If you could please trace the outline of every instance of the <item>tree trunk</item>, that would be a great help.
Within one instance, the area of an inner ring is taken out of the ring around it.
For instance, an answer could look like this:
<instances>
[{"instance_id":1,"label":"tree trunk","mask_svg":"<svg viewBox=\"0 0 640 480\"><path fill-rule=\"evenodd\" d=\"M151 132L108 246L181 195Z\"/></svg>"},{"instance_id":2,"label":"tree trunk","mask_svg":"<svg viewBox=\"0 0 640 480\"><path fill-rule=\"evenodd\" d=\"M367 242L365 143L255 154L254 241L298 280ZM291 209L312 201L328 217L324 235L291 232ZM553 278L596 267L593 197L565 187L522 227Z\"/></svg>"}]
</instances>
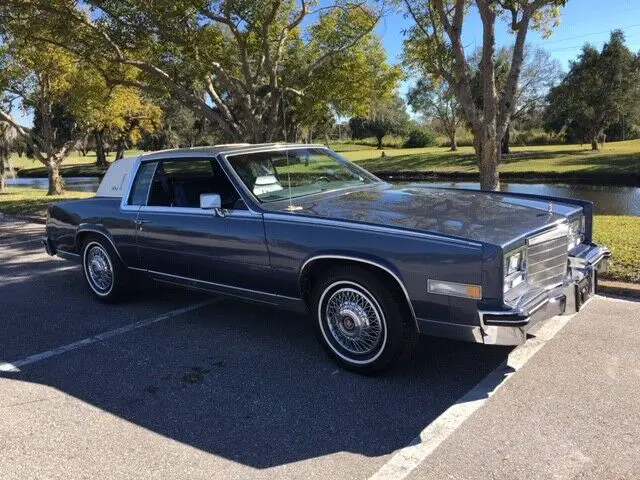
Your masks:
<instances>
[{"instance_id":1,"label":"tree trunk","mask_svg":"<svg viewBox=\"0 0 640 480\"><path fill-rule=\"evenodd\" d=\"M116 153L115 160L119 160L123 158L124 158L124 154L126 147L126 143L124 139L120 139L117 143Z\"/></svg>"},{"instance_id":2,"label":"tree trunk","mask_svg":"<svg viewBox=\"0 0 640 480\"><path fill-rule=\"evenodd\" d=\"M50 160L47 165L48 171L48 177L49 185L47 195L61 195L64 191L64 185L60 173L59 168L59 164L53 160Z\"/></svg>"},{"instance_id":3,"label":"tree trunk","mask_svg":"<svg viewBox=\"0 0 640 480\"><path fill-rule=\"evenodd\" d=\"M596 138L592 140L591 145L592 151L596 151L600 150L600 145L597 138Z\"/></svg>"},{"instance_id":4,"label":"tree trunk","mask_svg":"<svg viewBox=\"0 0 640 480\"><path fill-rule=\"evenodd\" d=\"M377 140L377 149L380 150L382 149L382 144L383 136L376 136Z\"/></svg>"},{"instance_id":5,"label":"tree trunk","mask_svg":"<svg viewBox=\"0 0 640 480\"><path fill-rule=\"evenodd\" d=\"M5 164L5 159L0 156L0 193L5 193L6 189L6 180L5 171L6 173Z\"/></svg>"},{"instance_id":6,"label":"tree trunk","mask_svg":"<svg viewBox=\"0 0 640 480\"><path fill-rule=\"evenodd\" d=\"M489 125L484 127L484 135L479 139L480 147L479 165L480 183L481 190L495 191L499 190L499 171L497 155L498 155L498 143L495 128Z\"/></svg>"},{"instance_id":7,"label":"tree trunk","mask_svg":"<svg viewBox=\"0 0 640 480\"><path fill-rule=\"evenodd\" d=\"M455 131L453 131L450 137L450 151L456 151L458 150L457 141L457 135Z\"/></svg>"},{"instance_id":8,"label":"tree trunk","mask_svg":"<svg viewBox=\"0 0 640 480\"><path fill-rule=\"evenodd\" d=\"M94 135L96 146L96 165L100 167L105 167L108 165L106 155L104 143L104 131L100 130L101 131L95 131Z\"/></svg>"},{"instance_id":9,"label":"tree trunk","mask_svg":"<svg viewBox=\"0 0 640 480\"><path fill-rule=\"evenodd\" d=\"M504 154L511 154L509 142L510 144L510 130L508 126L507 128L501 142L501 152L504 156Z\"/></svg>"}]
</instances>

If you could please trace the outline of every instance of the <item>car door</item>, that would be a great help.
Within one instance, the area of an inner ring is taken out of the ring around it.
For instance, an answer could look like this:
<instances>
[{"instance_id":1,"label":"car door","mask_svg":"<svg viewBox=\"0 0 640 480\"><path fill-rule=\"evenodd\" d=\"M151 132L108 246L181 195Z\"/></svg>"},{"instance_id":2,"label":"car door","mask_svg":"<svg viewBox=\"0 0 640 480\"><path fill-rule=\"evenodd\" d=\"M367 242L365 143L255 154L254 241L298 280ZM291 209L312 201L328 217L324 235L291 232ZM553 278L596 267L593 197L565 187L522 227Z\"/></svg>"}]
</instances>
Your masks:
<instances>
[{"instance_id":1,"label":"car door","mask_svg":"<svg viewBox=\"0 0 640 480\"><path fill-rule=\"evenodd\" d=\"M141 265L153 276L161 280L209 290L242 294L243 290L269 291L268 282L270 267L262 214L248 210L216 159L208 157L192 158L168 158L158 161L146 204L140 207L137 222L137 242ZM199 196L204 193L219 193L223 200L223 215L199 208Z\"/></svg>"}]
</instances>

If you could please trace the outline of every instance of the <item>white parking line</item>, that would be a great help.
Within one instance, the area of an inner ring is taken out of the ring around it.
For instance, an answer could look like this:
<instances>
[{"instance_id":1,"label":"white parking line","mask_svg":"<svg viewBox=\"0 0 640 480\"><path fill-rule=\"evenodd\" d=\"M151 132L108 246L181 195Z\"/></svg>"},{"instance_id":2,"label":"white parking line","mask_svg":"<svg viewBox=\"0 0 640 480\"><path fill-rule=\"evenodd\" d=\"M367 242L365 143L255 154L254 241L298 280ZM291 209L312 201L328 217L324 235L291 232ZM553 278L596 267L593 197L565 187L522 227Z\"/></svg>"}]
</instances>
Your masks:
<instances>
[{"instance_id":1,"label":"white parking line","mask_svg":"<svg viewBox=\"0 0 640 480\"><path fill-rule=\"evenodd\" d=\"M542 324L540 328L535 332L535 337L517 347L509 354L508 358L431 423L406 447L400 450L369 479L372 480L400 480L405 478L427 458L441 444L476 411L530 359L569 322L572 316L558 316Z\"/></svg>"},{"instance_id":2,"label":"white parking line","mask_svg":"<svg viewBox=\"0 0 640 480\"><path fill-rule=\"evenodd\" d=\"M0 362L0 372L19 372L21 367L31 364L74 350L96 343L101 342L113 337L178 316L220 301L220 298L213 298L179 309L174 310L152 318L132 323L119 328L102 333L40 353L28 356L12 362Z\"/></svg>"}]
</instances>

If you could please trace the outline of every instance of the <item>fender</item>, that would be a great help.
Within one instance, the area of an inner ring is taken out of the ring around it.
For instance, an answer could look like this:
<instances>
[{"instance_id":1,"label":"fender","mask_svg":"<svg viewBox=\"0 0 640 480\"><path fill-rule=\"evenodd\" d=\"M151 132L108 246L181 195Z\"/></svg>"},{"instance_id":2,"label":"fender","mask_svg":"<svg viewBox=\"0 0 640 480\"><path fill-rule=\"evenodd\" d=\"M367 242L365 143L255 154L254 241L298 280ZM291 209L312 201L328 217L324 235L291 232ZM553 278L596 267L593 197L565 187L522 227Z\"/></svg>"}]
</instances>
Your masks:
<instances>
[{"instance_id":1,"label":"fender","mask_svg":"<svg viewBox=\"0 0 640 480\"><path fill-rule=\"evenodd\" d=\"M325 253L310 256L302 265L300 268L298 276L298 285L300 286L303 275L306 268L316 261L326 259L344 260L357 262L370 265L383 271L392 276L402 291L409 307L415 325L419 332L419 329L417 319L409 294L403 282L400 277L399 273L395 272L392 268L383 264L382 261L363 258L362 256L356 256L349 254L341 254Z\"/></svg>"},{"instance_id":2,"label":"fender","mask_svg":"<svg viewBox=\"0 0 640 480\"><path fill-rule=\"evenodd\" d=\"M108 230L104 226L100 224L93 224L83 223L78 225L75 236L76 246L79 253L81 249L81 245L79 241L80 234L86 232L97 234L107 239L111 245L121 261L126 265Z\"/></svg>"}]
</instances>

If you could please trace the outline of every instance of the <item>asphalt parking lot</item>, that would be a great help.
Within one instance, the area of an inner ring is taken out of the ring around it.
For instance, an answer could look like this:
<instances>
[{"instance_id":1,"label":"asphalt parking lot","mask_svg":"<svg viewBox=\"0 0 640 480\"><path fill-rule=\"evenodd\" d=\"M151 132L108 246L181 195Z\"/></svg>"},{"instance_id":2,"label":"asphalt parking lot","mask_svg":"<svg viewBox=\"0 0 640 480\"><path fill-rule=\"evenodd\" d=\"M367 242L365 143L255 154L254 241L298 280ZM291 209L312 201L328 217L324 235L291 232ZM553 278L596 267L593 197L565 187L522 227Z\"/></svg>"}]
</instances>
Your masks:
<instances>
[{"instance_id":1,"label":"asphalt parking lot","mask_svg":"<svg viewBox=\"0 0 640 480\"><path fill-rule=\"evenodd\" d=\"M374 379L341 371L330 361L316 341L306 317L254 305L164 288L144 288L126 303L106 306L92 299L83 281L79 266L44 255L37 240L42 233L42 225L6 221L0 224L0 364L16 367L0 373L0 479L21 478L370 478L432 423L507 359L511 350L422 337L411 365ZM420 478L444 478L433 471L429 458L412 472ZM626 303L622 315L637 315L640 304ZM640 374L636 364L629 387L637 384ZM480 412L495 407L495 397Z\"/></svg>"}]
</instances>

